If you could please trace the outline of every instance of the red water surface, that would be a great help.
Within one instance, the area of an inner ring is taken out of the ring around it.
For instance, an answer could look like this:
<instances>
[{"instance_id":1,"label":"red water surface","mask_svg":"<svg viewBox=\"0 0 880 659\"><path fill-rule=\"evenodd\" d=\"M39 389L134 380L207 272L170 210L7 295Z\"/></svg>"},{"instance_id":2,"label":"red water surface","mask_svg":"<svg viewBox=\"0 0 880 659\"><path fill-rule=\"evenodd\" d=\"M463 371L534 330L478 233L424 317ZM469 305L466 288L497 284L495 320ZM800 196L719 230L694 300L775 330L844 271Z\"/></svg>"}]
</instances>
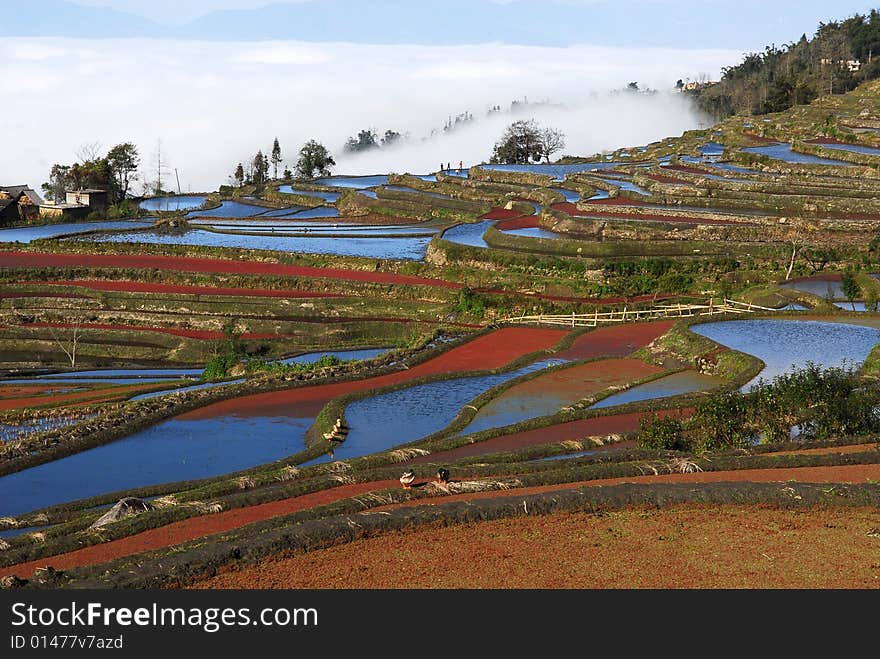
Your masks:
<instances>
[{"instance_id":1,"label":"red water surface","mask_svg":"<svg viewBox=\"0 0 880 659\"><path fill-rule=\"evenodd\" d=\"M500 221L495 225L497 229L502 231L526 228L534 228L538 227L538 217L533 215L528 215Z\"/></svg>"}]
</instances>

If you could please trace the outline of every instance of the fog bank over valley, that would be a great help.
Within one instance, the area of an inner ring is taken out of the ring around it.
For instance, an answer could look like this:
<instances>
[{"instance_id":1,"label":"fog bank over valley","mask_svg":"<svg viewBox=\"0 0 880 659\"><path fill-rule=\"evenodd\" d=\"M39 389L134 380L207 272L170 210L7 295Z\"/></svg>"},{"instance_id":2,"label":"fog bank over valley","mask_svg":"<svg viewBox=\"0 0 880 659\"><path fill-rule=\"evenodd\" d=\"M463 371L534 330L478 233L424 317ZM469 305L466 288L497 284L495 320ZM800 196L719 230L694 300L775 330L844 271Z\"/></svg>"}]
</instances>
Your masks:
<instances>
[{"instance_id":1,"label":"fog bank over valley","mask_svg":"<svg viewBox=\"0 0 880 659\"><path fill-rule=\"evenodd\" d=\"M227 182L238 161L246 164L259 149L268 154L277 135L286 165L293 169L300 146L311 138L324 143L338 161L335 173L434 172L442 162L473 164L489 159L493 145L510 121L533 118L566 133L566 147L558 154L585 155L626 146L636 146L699 126L703 120L681 97L670 91L677 79L718 78L721 67L739 59L742 53L728 50L627 49L584 46L557 48L496 45L460 46L387 46L285 42L229 43L145 39L95 40L52 38L9 38L0 40L0 66L17 74L15 101L0 108L0 123L6 130L7 150L17 156L0 164L0 183L38 186L47 180L52 163L74 163L81 145L99 141L104 151L121 142L133 142L141 152L143 179L154 180L157 143L161 140L165 187L176 188L173 170L178 169L181 191L210 191ZM344 140L364 129L410 134L401 146L356 155L343 153ZM469 112L475 119L452 131L442 131L448 119ZM633 82L658 94L607 93ZM528 99L525 111L510 112L511 101ZM496 105L502 111L486 115Z\"/></svg>"}]
</instances>

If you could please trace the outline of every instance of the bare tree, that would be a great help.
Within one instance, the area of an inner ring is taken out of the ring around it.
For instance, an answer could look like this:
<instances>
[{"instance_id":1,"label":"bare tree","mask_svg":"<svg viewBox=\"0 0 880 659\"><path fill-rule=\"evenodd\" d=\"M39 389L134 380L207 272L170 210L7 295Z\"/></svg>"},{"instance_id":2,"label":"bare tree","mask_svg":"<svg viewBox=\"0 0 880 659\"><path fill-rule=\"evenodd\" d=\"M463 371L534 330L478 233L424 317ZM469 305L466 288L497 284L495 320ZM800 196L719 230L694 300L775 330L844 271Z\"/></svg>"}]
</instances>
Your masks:
<instances>
[{"instance_id":1,"label":"bare tree","mask_svg":"<svg viewBox=\"0 0 880 659\"><path fill-rule=\"evenodd\" d=\"M548 164L552 155L565 147L565 136L563 132L557 129L547 127L539 132L539 147L544 158Z\"/></svg>"},{"instance_id":2,"label":"bare tree","mask_svg":"<svg viewBox=\"0 0 880 659\"><path fill-rule=\"evenodd\" d=\"M102 145L99 141L82 143L76 150L75 154L81 163L84 163L88 161L94 161L100 158Z\"/></svg>"},{"instance_id":3,"label":"bare tree","mask_svg":"<svg viewBox=\"0 0 880 659\"><path fill-rule=\"evenodd\" d=\"M70 362L72 368L76 368L77 355L79 344L83 337L83 320L79 317L65 318L61 326L57 328L52 326L48 322L44 324L48 330L54 342L64 353ZM18 317L19 322L21 322L23 327L33 334L34 326L28 326L33 324L34 318L28 318ZM69 335L65 337L61 330L69 330Z\"/></svg>"},{"instance_id":4,"label":"bare tree","mask_svg":"<svg viewBox=\"0 0 880 659\"><path fill-rule=\"evenodd\" d=\"M789 244L792 250L789 264L787 269L786 280L789 280L798 254L804 244L803 237L799 234L794 234L789 237Z\"/></svg>"},{"instance_id":5,"label":"bare tree","mask_svg":"<svg viewBox=\"0 0 880 659\"><path fill-rule=\"evenodd\" d=\"M163 176L167 170L166 160L163 156L161 139L157 139L156 145L156 149L153 155L153 165L156 178L155 179L150 186L151 190L154 194L159 195L163 193L162 182Z\"/></svg>"},{"instance_id":6,"label":"bare tree","mask_svg":"<svg viewBox=\"0 0 880 659\"><path fill-rule=\"evenodd\" d=\"M54 341L62 350L67 356L70 361L72 369L76 367L77 351L79 343L82 337L82 320L78 317L65 324L69 326L64 329L70 329L70 334L66 342L56 334L55 329L51 325L47 325L50 333Z\"/></svg>"}]
</instances>

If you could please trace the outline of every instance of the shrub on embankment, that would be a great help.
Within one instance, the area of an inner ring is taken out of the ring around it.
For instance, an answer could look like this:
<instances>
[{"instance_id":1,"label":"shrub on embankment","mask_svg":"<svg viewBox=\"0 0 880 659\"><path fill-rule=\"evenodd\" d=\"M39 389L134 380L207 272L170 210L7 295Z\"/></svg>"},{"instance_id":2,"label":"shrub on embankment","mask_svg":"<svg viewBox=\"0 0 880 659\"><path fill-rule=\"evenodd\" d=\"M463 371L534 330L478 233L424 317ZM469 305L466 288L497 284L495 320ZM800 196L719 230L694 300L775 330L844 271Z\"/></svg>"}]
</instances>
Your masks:
<instances>
[{"instance_id":1,"label":"shrub on embankment","mask_svg":"<svg viewBox=\"0 0 880 659\"><path fill-rule=\"evenodd\" d=\"M792 428L797 427L802 438L823 440L833 436L870 434L880 431L880 415L877 411L880 395L876 388L867 388L853 368L832 367L824 369L809 362L805 367L777 376L768 382L761 380L746 393L727 390L718 391L697 406L694 414L686 424L666 419L655 419L642 427L638 441L642 448L709 450L750 447L759 441L763 443L779 443L789 439Z\"/></svg>"}]
</instances>

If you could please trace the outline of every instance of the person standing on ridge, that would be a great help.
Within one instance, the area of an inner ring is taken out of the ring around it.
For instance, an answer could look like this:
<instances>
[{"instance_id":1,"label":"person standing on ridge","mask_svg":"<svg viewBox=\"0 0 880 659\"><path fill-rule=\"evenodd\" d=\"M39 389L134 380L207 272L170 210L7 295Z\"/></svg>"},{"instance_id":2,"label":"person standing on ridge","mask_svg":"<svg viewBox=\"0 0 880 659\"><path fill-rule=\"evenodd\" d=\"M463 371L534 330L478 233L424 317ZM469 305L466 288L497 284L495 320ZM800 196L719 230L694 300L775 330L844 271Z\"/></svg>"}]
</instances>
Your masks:
<instances>
[{"instance_id":1,"label":"person standing on ridge","mask_svg":"<svg viewBox=\"0 0 880 659\"><path fill-rule=\"evenodd\" d=\"M458 171L459 175L460 174L462 173L463 165L463 161L460 161Z\"/></svg>"}]
</instances>

